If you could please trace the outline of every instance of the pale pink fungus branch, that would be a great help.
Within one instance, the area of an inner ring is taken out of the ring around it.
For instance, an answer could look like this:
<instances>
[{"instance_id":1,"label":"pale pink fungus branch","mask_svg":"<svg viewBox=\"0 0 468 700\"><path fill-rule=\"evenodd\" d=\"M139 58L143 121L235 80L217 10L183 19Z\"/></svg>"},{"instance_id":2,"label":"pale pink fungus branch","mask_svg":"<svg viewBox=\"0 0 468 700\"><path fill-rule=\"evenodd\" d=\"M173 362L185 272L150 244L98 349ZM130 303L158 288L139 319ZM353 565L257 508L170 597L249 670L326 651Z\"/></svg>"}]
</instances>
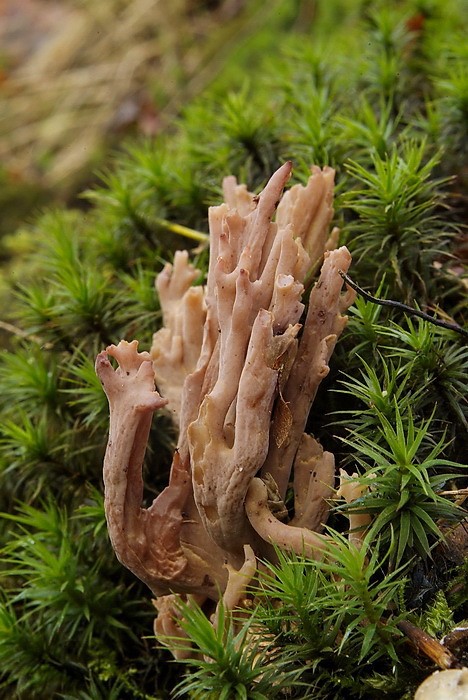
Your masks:
<instances>
[{"instance_id":1,"label":"pale pink fungus branch","mask_svg":"<svg viewBox=\"0 0 468 700\"><path fill-rule=\"evenodd\" d=\"M339 477L340 479L340 484L336 494L336 498L343 498L348 505L357 501L368 492L369 488L366 484L362 484L357 473L350 475L344 470L340 469ZM371 518L369 514L365 513L354 512L351 510L346 512L349 522L349 541L353 543L357 548L361 547L371 522Z\"/></svg>"},{"instance_id":2,"label":"pale pink fungus branch","mask_svg":"<svg viewBox=\"0 0 468 700\"><path fill-rule=\"evenodd\" d=\"M118 346L111 345L97 356L96 370L109 399L110 409L110 424L109 437L104 464L105 510L111 542L119 560L149 586L155 595L163 595L170 591L202 593L217 598L219 581L226 578L220 561L217 572L215 559L211 555L213 547L204 553L203 533L199 532L200 538L198 547L183 546L183 532L186 519L185 510L190 506L191 486L188 464L183 464L177 451L174 457L169 483L148 509L142 508L143 492L142 468L153 412L166 404L155 389L153 367L149 353L137 353L138 342L121 341ZM111 366L108 355L120 362L116 371Z\"/></svg>"},{"instance_id":3,"label":"pale pink fungus branch","mask_svg":"<svg viewBox=\"0 0 468 700\"><path fill-rule=\"evenodd\" d=\"M220 605L222 605L225 611L229 612L242 606L247 597L248 589L257 572L257 560L254 551L250 545L244 545L244 562L240 569L236 569L228 564L225 565L228 572L228 577L227 584L222 597L211 620L212 623L216 629L219 625L220 613Z\"/></svg>"},{"instance_id":4,"label":"pale pink fungus branch","mask_svg":"<svg viewBox=\"0 0 468 700\"><path fill-rule=\"evenodd\" d=\"M268 504L268 493L267 486L261 478L253 478L250 483L245 503L246 512L250 522L258 534L266 541L288 551L314 559L320 559L326 547L326 538L306 528L296 527L283 523L272 514Z\"/></svg>"},{"instance_id":5,"label":"pale pink fungus branch","mask_svg":"<svg viewBox=\"0 0 468 700\"><path fill-rule=\"evenodd\" d=\"M294 464L294 516L289 523L297 527L305 527L313 531L320 531L328 518L330 500L334 495L333 485L335 476L335 461L333 453L324 450L320 443L310 435L303 433Z\"/></svg>"},{"instance_id":6,"label":"pale pink fungus branch","mask_svg":"<svg viewBox=\"0 0 468 700\"><path fill-rule=\"evenodd\" d=\"M167 264L157 278L156 286L159 296L164 326L154 334L151 355L160 390L167 399L173 420L177 428L179 427L183 386L187 375L194 371L199 359L203 338L203 330L206 314L204 299L204 289L200 286L191 286L200 274L188 261L188 251L177 251L174 258L174 264Z\"/></svg>"}]
</instances>

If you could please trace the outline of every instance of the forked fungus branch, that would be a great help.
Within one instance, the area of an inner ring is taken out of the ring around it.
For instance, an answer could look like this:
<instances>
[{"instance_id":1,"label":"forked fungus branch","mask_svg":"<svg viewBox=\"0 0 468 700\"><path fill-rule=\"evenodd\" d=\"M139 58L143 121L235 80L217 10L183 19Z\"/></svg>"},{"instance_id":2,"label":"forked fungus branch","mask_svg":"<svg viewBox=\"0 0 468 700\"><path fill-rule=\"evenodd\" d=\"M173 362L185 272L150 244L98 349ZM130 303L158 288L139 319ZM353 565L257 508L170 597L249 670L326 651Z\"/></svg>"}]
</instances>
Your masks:
<instances>
[{"instance_id":1,"label":"forked fungus branch","mask_svg":"<svg viewBox=\"0 0 468 700\"><path fill-rule=\"evenodd\" d=\"M318 441L304 432L310 408L322 379L327 375L329 359L346 322L344 313L355 297L351 289L344 290L339 270L347 272L351 259L346 247L336 248L337 230L329 231L333 212L334 170L313 167L307 186L296 185L282 194L291 173L291 163L286 163L276 171L260 195L251 194L231 176L224 180L225 203L209 209L210 257L206 286L192 286L200 274L189 262L188 252L178 252L158 276L156 284L163 314L163 327L155 333L151 352L137 352L137 341L113 344L97 356L96 368L110 403L110 432L104 467L105 507L110 537L118 559L151 588L158 611L157 634L174 629L173 611L176 594L194 595L198 601L223 599L228 608L235 607L257 569L257 558L271 558L274 545L313 557L322 557L328 539L321 533L328 514L328 500L335 491L335 467L333 455L323 450ZM142 508L142 465L154 410L169 410L179 433L168 485L148 509ZM284 500L289 483L294 491L294 513L285 510ZM320 272L306 305L304 287L319 268ZM115 358L119 366L114 371L107 356Z\"/></svg>"}]
</instances>

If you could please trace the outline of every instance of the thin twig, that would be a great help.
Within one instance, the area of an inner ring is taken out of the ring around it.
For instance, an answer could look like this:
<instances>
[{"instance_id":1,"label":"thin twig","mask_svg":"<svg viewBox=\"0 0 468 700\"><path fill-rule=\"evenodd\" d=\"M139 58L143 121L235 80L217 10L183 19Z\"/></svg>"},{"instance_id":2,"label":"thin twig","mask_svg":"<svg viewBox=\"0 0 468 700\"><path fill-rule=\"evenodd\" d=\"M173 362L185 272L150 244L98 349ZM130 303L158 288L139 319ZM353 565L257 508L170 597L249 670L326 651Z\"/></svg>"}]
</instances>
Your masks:
<instances>
[{"instance_id":1,"label":"thin twig","mask_svg":"<svg viewBox=\"0 0 468 700\"><path fill-rule=\"evenodd\" d=\"M426 313L398 301L376 298L357 285L347 274L340 270L338 270L340 275L348 285L366 299L376 304L396 308L402 310L405 314L416 316L425 320L433 324L434 325L454 331L468 338L468 330L454 323L450 323L434 317Z\"/></svg>"}]
</instances>

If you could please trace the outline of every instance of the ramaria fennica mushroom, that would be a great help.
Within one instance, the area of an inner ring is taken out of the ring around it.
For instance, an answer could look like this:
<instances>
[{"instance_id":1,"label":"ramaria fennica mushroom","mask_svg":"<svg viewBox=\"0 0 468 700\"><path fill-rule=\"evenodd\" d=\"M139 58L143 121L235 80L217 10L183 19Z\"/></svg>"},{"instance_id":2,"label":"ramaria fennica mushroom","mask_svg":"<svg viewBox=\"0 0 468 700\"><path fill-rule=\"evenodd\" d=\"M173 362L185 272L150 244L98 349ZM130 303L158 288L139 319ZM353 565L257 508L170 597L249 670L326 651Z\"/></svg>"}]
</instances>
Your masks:
<instances>
[{"instance_id":1,"label":"ramaria fennica mushroom","mask_svg":"<svg viewBox=\"0 0 468 700\"><path fill-rule=\"evenodd\" d=\"M156 284L163 314L163 327L155 333L150 353L137 351L137 342L113 344L97 356L96 367L110 403L110 432L104 467L105 507L111 541L119 560L148 585L157 599L156 633L175 628L176 593L195 595L198 601L223 599L229 609L237 605L256 569L256 557L271 557L274 545L319 558L326 546L326 537L320 533L328 513L328 499L333 495L335 472L334 456L303 431L319 385L329 371L328 362L347 320L343 314L355 297L352 289L343 290L339 270L347 271L351 258L346 247L336 249L337 231L332 230L334 170L314 167L306 187L297 184L282 194L291 173L291 163L286 163L276 171L259 197L231 177L224 179L225 203L209 209L210 257L206 286L192 286L200 273L189 263L188 252L179 252L158 276ZM153 412L167 406L180 433L167 486L148 509L141 508L143 487L141 470ZM322 267L311 293L305 314L304 286L311 273ZM291 518L284 506L286 490L291 481L294 492L294 513ZM107 356L114 357L120 367L114 371Z\"/></svg>"}]
</instances>

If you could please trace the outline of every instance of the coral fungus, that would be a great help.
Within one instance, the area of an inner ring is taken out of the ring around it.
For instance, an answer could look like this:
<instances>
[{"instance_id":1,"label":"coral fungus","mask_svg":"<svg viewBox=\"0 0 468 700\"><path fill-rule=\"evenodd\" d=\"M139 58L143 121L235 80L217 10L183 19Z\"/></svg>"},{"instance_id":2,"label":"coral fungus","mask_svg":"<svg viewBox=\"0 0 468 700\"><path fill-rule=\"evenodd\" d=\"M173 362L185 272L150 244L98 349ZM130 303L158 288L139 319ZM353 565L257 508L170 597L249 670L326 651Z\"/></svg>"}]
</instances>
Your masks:
<instances>
[{"instance_id":1,"label":"coral fungus","mask_svg":"<svg viewBox=\"0 0 468 700\"><path fill-rule=\"evenodd\" d=\"M175 594L190 594L217 602L221 594L229 609L236 605L256 569L256 557L271 558L274 545L314 557L322 555L327 539L321 532L328 515L328 499L334 492L335 468L333 456L304 430L319 384L329 371L328 362L347 320L343 314L355 298L352 289L344 290L339 270L347 271L351 259L346 247L336 248L337 230L332 230L334 170L314 167L306 187L297 184L282 194L292 170L289 161L277 170L259 196L250 193L231 176L224 180L225 203L209 209L210 257L206 286L192 286L199 273L189 262L188 252L176 252L173 264L167 264L156 280L163 316L163 327L155 333L150 353L137 351L137 342L122 341L100 353L95 364L110 403L110 433L104 468L106 514L112 544L120 561L148 585L155 596L159 615L155 630L160 633L169 625ZM167 406L179 433L168 485L148 509L141 508L143 484L141 470L153 412ZM294 512L289 514L283 503L289 483L294 491ZM322 268L306 302L305 287L317 269ZM116 359L120 368L113 370L107 355Z\"/></svg>"}]
</instances>

